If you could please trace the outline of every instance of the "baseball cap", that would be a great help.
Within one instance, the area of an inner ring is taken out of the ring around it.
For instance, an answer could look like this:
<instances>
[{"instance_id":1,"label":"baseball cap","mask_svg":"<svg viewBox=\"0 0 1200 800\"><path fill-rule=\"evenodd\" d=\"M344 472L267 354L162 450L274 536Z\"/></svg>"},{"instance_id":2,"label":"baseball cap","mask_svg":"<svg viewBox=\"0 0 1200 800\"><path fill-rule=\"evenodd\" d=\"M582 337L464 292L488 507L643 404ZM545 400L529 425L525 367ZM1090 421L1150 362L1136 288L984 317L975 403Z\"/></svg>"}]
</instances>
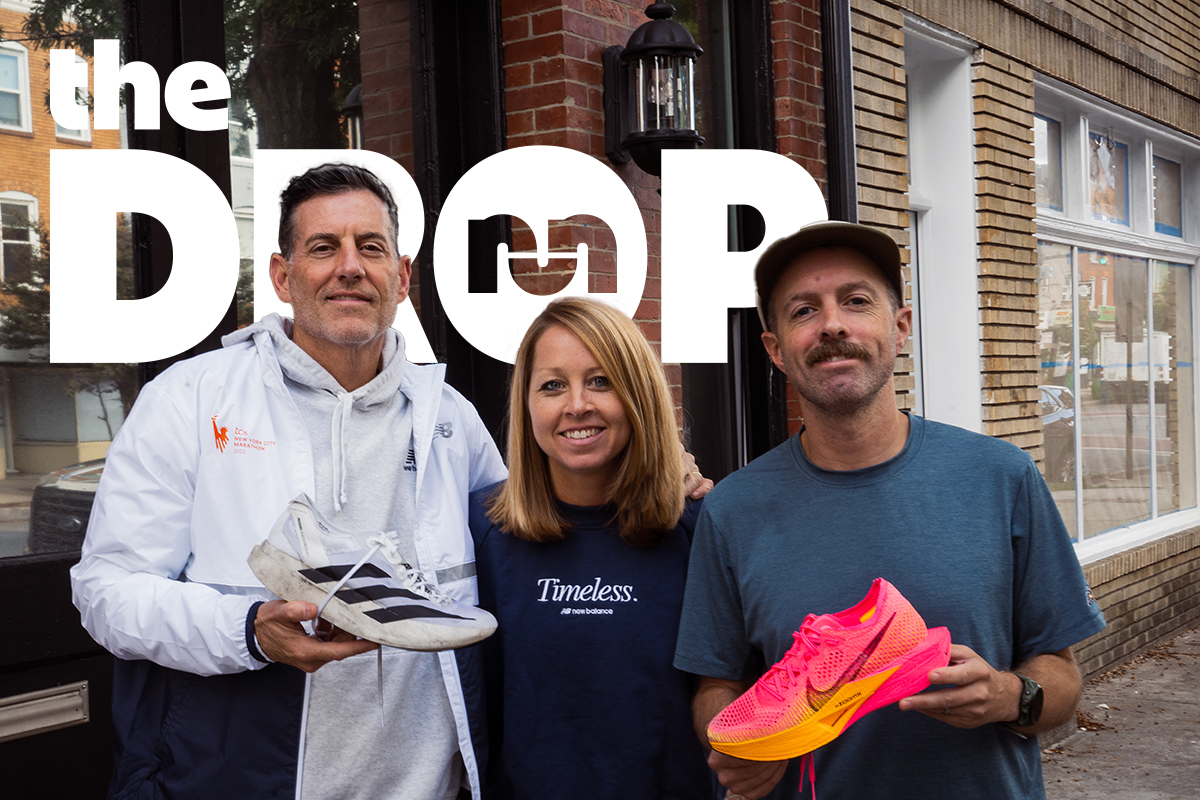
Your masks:
<instances>
[{"instance_id":1,"label":"baseball cap","mask_svg":"<svg viewBox=\"0 0 1200 800\"><path fill-rule=\"evenodd\" d=\"M821 221L804 226L797 231L772 243L758 260L755 270L756 303L762 327L767 330L766 309L776 282L797 257L813 248L831 246L846 246L859 250L875 262L898 297L903 301L905 295L900 252L894 240L886 233L878 229L855 223L839 221Z\"/></svg>"}]
</instances>

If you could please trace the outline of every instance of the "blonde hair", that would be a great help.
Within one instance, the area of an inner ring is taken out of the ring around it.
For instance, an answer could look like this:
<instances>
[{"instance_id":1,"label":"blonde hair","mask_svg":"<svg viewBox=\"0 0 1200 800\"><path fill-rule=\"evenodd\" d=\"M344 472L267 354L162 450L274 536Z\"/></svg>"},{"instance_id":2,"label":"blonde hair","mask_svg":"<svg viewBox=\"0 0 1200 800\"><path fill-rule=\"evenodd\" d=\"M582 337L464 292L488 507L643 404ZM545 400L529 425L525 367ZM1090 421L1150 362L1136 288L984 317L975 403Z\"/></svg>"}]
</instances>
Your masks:
<instances>
[{"instance_id":1,"label":"blonde hair","mask_svg":"<svg viewBox=\"0 0 1200 800\"><path fill-rule=\"evenodd\" d=\"M533 321L519 346L510 391L508 454L509 479L488 504L488 518L519 538L539 542L563 540L570 526L555 503L546 456L536 442L532 429L528 401L535 346L544 332L556 324L574 334L596 359L621 403L632 433L607 493L608 501L616 506L615 518L621 537L631 545L656 545L676 524L684 508L683 476L674 408L661 363L635 323L617 309L596 301L573 297L554 301Z\"/></svg>"}]
</instances>

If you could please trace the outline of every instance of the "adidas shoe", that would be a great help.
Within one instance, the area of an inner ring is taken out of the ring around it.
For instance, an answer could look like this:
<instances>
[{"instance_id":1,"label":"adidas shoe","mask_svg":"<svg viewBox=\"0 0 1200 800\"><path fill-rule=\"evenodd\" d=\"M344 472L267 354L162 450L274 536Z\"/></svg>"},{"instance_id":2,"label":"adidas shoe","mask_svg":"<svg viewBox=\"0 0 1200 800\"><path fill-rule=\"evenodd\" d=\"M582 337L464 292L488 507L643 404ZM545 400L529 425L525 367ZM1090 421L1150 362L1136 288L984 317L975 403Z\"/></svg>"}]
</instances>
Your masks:
<instances>
[{"instance_id":1,"label":"adidas shoe","mask_svg":"<svg viewBox=\"0 0 1200 800\"><path fill-rule=\"evenodd\" d=\"M945 627L929 629L911 604L888 581L877 577L864 600L848 610L828 615L809 615L794 635L795 645L748 690L714 718L707 731L713 749L744 759L759 761L785 760L804 755L834 739L864 715L927 688L929 671L949 664L951 636Z\"/></svg>"},{"instance_id":2,"label":"adidas shoe","mask_svg":"<svg viewBox=\"0 0 1200 800\"><path fill-rule=\"evenodd\" d=\"M262 584L281 598L319 604L318 615L334 625L361 638L384 645L411 650L434 651L458 648L484 640L496 630L497 622L490 612L452 599L405 561L393 533L374 532L361 537L335 528L315 510L305 495L292 501L271 530L268 539L255 547L247 561Z\"/></svg>"}]
</instances>

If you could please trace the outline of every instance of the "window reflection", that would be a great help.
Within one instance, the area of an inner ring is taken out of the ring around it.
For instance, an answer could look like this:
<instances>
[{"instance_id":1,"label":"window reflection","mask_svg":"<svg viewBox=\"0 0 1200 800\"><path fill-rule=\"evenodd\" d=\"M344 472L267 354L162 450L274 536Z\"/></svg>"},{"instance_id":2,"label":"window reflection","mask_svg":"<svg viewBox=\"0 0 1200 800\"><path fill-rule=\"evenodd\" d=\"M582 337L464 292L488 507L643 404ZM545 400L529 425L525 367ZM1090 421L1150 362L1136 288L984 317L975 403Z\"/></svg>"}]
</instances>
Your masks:
<instances>
[{"instance_id":1,"label":"window reflection","mask_svg":"<svg viewBox=\"0 0 1200 800\"><path fill-rule=\"evenodd\" d=\"M1088 359L1089 391L1080 402L1084 520L1086 536L1150 517L1150 488L1148 390L1148 339L1146 329L1146 261L1107 253L1080 251L1078 260L1079 282L1099 283L1104 293L1085 340L1081 324L1080 355Z\"/></svg>"},{"instance_id":2,"label":"window reflection","mask_svg":"<svg viewBox=\"0 0 1200 800\"><path fill-rule=\"evenodd\" d=\"M58 126L42 100L49 88L49 48L76 48L76 59L89 60L94 39L120 38L120 16L59 15L37 3L17 9L10 4L0 7L0 29L18 34L24 44L0 44L0 127L17 127L26 135L8 138L0 164L0 176L21 168L21 189L0 192L0 557L79 550L101 464L137 393L136 366L115 364L49 364L49 290L52 284L49 233L55 224L49 204L49 160L52 149L116 149L124 146L120 131L67 130ZM128 219L120 214L113 221L118 252L114 290L119 298L133 298L132 249ZM89 92L81 87L77 96L85 99Z\"/></svg>"},{"instance_id":3,"label":"window reflection","mask_svg":"<svg viewBox=\"0 0 1200 800\"><path fill-rule=\"evenodd\" d=\"M1101 135L1092 133L1090 137L1090 147L1089 170L1092 214L1095 219L1124 225L1129 225L1127 182L1128 178L1127 163L1127 146L1114 140L1110 135Z\"/></svg>"},{"instance_id":4,"label":"window reflection","mask_svg":"<svg viewBox=\"0 0 1200 800\"><path fill-rule=\"evenodd\" d=\"M1039 332L1040 348L1039 411L1043 424L1044 446L1043 466L1046 480L1065 523L1072 536L1076 536L1075 489L1075 376L1073 354L1073 328L1075 316L1072 300L1070 247L1042 242L1039 247ZM1088 314L1085 286L1081 286L1080 317Z\"/></svg>"},{"instance_id":5,"label":"window reflection","mask_svg":"<svg viewBox=\"0 0 1200 800\"><path fill-rule=\"evenodd\" d=\"M1153 369L1155 377L1155 434L1158 487L1157 492L1159 514L1195 507L1196 503L1195 403L1193 359L1190 269L1186 266L1158 261L1153 263L1154 279L1153 314L1156 345Z\"/></svg>"},{"instance_id":6,"label":"window reflection","mask_svg":"<svg viewBox=\"0 0 1200 800\"><path fill-rule=\"evenodd\" d=\"M1156 156L1153 160L1153 196L1155 228L1157 232L1178 237L1182 237L1181 186L1181 165Z\"/></svg>"},{"instance_id":7,"label":"window reflection","mask_svg":"<svg viewBox=\"0 0 1200 800\"><path fill-rule=\"evenodd\" d=\"M1036 194L1038 205L1056 210L1062 210L1061 127L1059 123L1047 118L1034 115Z\"/></svg>"}]
</instances>

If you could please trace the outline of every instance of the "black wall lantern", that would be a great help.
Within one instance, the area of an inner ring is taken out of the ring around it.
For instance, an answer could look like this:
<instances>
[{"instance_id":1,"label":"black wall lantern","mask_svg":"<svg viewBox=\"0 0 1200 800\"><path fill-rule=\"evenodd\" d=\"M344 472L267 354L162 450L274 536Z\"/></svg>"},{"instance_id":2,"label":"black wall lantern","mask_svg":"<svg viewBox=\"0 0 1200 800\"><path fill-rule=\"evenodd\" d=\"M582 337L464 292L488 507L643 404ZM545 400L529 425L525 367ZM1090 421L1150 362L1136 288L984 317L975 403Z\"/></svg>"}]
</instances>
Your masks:
<instances>
[{"instance_id":1,"label":"black wall lantern","mask_svg":"<svg viewBox=\"0 0 1200 800\"><path fill-rule=\"evenodd\" d=\"M650 20L634 31L625 47L613 46L606 49L603 56L606 153L613 164L625 164L632 158L643 171L656 176L661 174L661 152L665 149L690 149L699 147L705 139L696 132L694 82L694 64L702 50L684 26L671 19L676 10L671 3L652 3L645 11Z\"/></svg>"}]
</instances>

